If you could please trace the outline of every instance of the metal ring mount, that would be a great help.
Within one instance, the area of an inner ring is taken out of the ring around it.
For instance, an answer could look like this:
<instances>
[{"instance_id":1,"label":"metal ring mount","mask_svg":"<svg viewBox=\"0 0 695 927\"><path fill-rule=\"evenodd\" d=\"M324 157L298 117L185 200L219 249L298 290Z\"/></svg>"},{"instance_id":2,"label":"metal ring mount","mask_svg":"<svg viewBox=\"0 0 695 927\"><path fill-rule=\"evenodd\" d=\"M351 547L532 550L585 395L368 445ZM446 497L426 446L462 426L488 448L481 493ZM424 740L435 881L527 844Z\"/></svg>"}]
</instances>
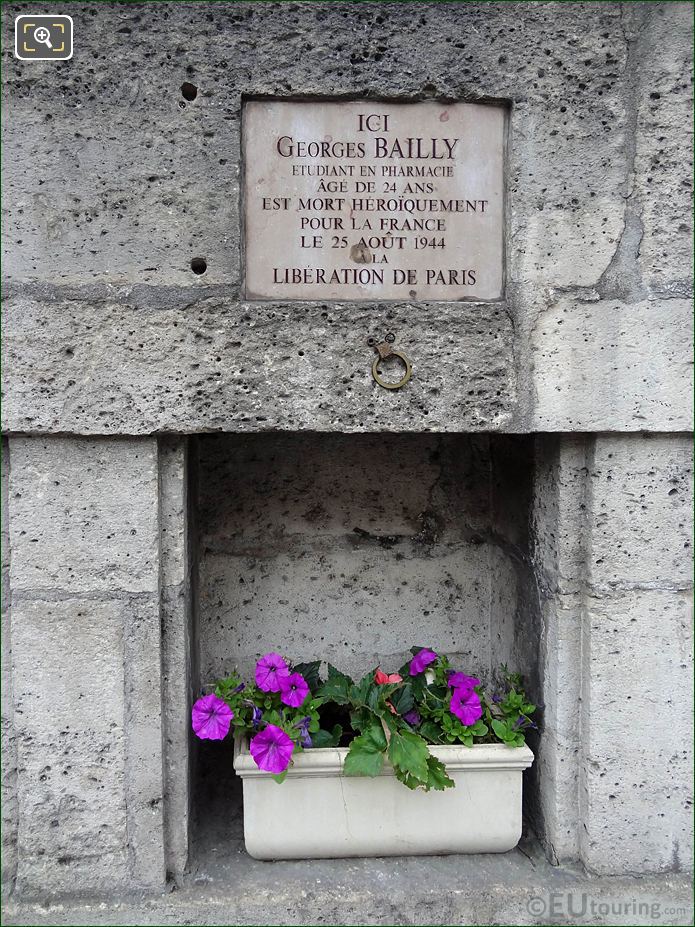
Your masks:
<instances>
[{"instance_id":1,"label":"metal ring mount","mask_svg":"<svg viewBox=\"0 0 695 927\"><path fill-rule=\"evenodd\" d=\"M387 389L398 389L405 385L411 377L412 373L412 364L408 357L402 352L398 350L391 349L388 356L397 356L405 366L405 373L399 381L391 383L382 379L378 371L378 366L383 358L379 356L374 360L372 368L373 379L381 386Z\"/></svg>"}]
</instances>

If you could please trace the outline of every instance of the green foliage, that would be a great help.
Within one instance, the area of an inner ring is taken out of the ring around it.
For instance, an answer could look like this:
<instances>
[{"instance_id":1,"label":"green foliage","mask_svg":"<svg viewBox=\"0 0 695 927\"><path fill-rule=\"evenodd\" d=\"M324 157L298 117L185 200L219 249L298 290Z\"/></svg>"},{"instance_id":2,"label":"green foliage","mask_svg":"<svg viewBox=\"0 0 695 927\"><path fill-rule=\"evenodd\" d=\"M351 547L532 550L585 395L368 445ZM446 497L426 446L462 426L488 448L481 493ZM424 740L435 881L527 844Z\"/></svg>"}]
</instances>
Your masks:
<instances>
[{"instance_id":1,"label":"green foliage","mask_svg":"<svg viewBox=\"0 0 695 927\"><path fill-rule=\"evenodd\" d=\"M312 748L338 747L343 731L341 724L336 724L330 732L321 728L318 729L315 734L312 734Z\"/></svg>"},{"instance_id":2,"label":"green foliage","mask_svg":"<svg viewBox=\"0 0 695 927\"><path fill-rule=\"evenodd\" d=\"M428 770L427 761L429 754L426 742L418 735L412 732L405 731L401 733L393 733L390 739L388 752L392 765L408 775L424 784L428 779Z\"/></svg>"},{"instance_id":3,"label":"green foliage","mask_svg":"<svg viewBox=\"0 0 695 927\"><path fill-rule=\"evenodd\" d=\"M380 724L373 724L361 734L352 740L344 765L344 774L350 776L365 776L374 777L380 774L383 767L387 743L385 734Z\"/></svg>"},{"instance_id":4,"label":"green foliage","mask_svg":"<svg viewBox=\"0 0 695 927\"><path fill-rule=\"evenodd\" d=\"M388 758L397 779L410 789L443 790L454 785L441 761L430 753L429 745L502 743L510 747L522 746L527 729L536 727L531 717L537 709L524 692L521 676L501 666L498 691L490 695L482 684L475 687L475 695L470 700L483 716L467 726L452 711L449 678L453 670L446 656L439 656L423 672L410 676L410 660L400 669L401 681L377 684L373 670L356 682L329 663L326 678L322 682L320 661L293 664L293 670L302 674L311 690L303 704L295 708L283 704L279 693L262 692L255 684L242 685L238 674L232 674L216 683L213 691L233 710L232 732L250 736L266 724L273 724L287 733L294 742L296 750L312 747L335 747L350 741L343 772L351 776L378 776ZM286 773L273 777L279 782L284 780ZM414 647L411 651L415 654L422 648Z\"/></svg>"},{"instance_id":5,"label":"green foliage","mask_svg":"<svg viewBox=\"0 0 695 927\"><path fill-rule=\"evenodd\" d=\"M351 678L338 670L330 664L328 664L328 677L318 690L316 694L327 702L331 701L339 705L346 705L350 704L350 693L354 684Z\"/></svg>"}]
</instances>

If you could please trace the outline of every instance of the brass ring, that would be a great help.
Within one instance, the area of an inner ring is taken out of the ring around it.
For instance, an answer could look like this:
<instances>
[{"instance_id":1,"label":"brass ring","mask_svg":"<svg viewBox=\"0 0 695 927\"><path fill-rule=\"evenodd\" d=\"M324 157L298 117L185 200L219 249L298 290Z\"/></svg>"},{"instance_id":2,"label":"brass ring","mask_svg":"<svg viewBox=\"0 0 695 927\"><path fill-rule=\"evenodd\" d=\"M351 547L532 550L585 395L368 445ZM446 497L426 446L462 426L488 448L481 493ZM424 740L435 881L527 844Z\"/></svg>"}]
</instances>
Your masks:
<instances>
[{"instance_id":1,"label":"brass ring","mask_svg":"<svg viewBox=\"0 0 695 927\"><path fill-rule=\"evenodd\" d=\"M377 357L374 361L372 368L373 379L382 387L388 389L398 389L405 385L411 377L412 373L412 363L405 354L400 351L392 349L389 356L393 355L398 357L403 363L405 367L405 374L399 381L390 383L382 379L378 372L378 366L383 358Z\"/></svg>"}]
</instances>

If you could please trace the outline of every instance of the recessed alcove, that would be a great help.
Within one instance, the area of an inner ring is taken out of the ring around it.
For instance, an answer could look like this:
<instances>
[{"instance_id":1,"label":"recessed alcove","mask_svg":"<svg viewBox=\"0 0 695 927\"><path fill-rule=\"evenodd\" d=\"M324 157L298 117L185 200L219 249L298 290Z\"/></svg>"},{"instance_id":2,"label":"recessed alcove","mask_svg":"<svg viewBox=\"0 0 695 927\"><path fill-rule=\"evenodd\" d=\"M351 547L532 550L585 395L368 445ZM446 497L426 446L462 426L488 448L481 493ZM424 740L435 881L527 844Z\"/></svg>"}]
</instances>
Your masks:
<instances>
[{"instance_id":1,"label":"recessed alcove","mask_svg":"<svg viewBox=\"0 0 695 927\"><path fill-rule=\"evenodd\" d=\"M325 434L296 432L210 435L197 438L197 624L199 687L236 668L251 679L256 658L268 650L278 650L293 661L321 658L356 676L379 664L393 671L407 659L410 645L427 645L450 656L456 666L491 680L502 663L525 674L531 692L537 691L539 610L529 551L529 527L533 469L533 438L516 436L455 434ZM241 791L231 772L231 744L196 743L197 764L194 779L198 847L238 837Z\"/></svg>"}]
</instances>

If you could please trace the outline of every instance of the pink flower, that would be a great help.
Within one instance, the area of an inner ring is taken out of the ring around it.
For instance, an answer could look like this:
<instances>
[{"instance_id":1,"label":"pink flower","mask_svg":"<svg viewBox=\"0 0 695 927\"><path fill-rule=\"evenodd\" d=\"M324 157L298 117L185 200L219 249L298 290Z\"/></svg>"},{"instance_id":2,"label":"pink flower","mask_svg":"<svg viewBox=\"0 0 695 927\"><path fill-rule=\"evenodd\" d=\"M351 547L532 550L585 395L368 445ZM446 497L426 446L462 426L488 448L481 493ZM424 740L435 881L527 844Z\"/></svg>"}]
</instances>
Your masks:
<instances>
[{"instance_id":1,"label":"pink flower","mask_svg":"<svg viewBox=\"0 0 695 927\"><path fill-rule=\"evenodd\" d=\"M279 683L282 702L291 707L298 707L302 705L309 693L309 687L304 678L300 673L294 673L286 677L279 677Z\"/></svg>"},{"instance_id":2,"label":"pink flower","mask_svg":"<svg viewBox=\"0 0 695 927\"><path fill-rule=\"evenodd\" d=\"M262 690L268 692L276 692L280 691L280 678L286 678L290 675L288 666L285 661L279 654L271 652L266 654L259 659L256 666L255 677L258 687Z\"/></svg>"},{"instance_id":3,"label":"pink flower","mask_svg":"<svg viewBox=\"0 0 695 927\"><path fill-rule=\"evenodd\" d=\"M425 670L427 666L428 666L436 660L438 655L430 649L426 648L422 648L413 658L410 663L409 671L411 676L417 675Z\"/></svg>"},{"instance_id":4,"label":"pink flower","mask_svg":"<svg viewBox=\"0 0 695 927\"><path fill-rule=\"evenodd\" d=\"M482 717L482 708L479 697L472 689L456 688L452 694L450 705L450 711L460 720L463 725L468 726L474 724L478 719Z\"/></svg>"},{"instance_id":5,"label":"pink flower","mask_svg":"<svg viewBox=\"0 0 695 927\"><path fill-rule=\"evenodd\" d=\"M378 685L397 683L402 682L402 677L398 674L386 674L379 668L376 669L374 677L374 682Z\"/></svg>"},{"instance_id":6,"label":"pink flower","mask_svg":"<svg viewBox=\"0 0 695 927\"><path fill-rule=\"evenodd\" d=\"M455 688L472 689L475 687L480 685L480 681L478 678L469 676L461 672L454 672L449 675L448 682L448 686Z\"/></svg>"},{"instance_id":7,"label":"pink flower","mask_svg":"<svg viewBox=\"0 0 695 927\"><path fill-rule=\"evenodd\" d=\"M289 765L294 747L293 741L283 730L274 725L268 724L264 730L254 736L250 742L249 749L257 766L262 770L275 774L279 774L285 771Z\"/></svg>"},{"instance_id":8,"label":"pink flower","mask_svg":"<svg viewBox=\"0 0 695 927\"><path fill-rule=\"evenodd\" d=\"M192 707L192 725L194 732L198 738L203 739L220 740L225 738L229 730L234 714L227 704L215 694L211 694L198 699Z\"/></svg>"}]
</instances>

